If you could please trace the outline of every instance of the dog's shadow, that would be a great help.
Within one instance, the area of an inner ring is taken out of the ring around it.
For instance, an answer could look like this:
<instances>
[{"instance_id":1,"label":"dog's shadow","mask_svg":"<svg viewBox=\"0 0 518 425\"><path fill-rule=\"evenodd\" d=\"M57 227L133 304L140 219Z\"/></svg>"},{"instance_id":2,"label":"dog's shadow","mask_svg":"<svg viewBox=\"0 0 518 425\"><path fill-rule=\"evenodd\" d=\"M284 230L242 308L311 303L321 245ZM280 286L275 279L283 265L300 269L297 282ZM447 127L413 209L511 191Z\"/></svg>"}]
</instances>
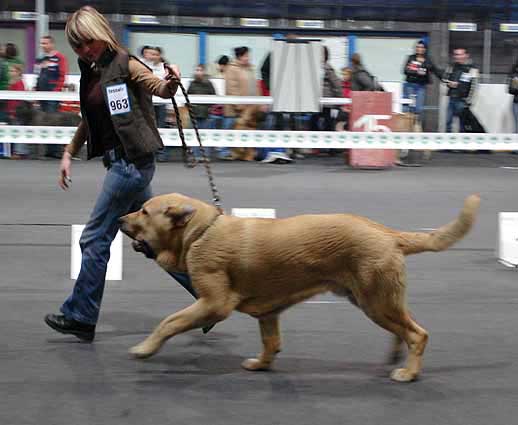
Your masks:
<instances>
[{"instance_id":1,"label":"dog's shadow","mask_svg":"<svg viewBox=\"0 0 518 425\"><path fill-rule=\"evenodd\" d=\"M510 363L502 361L462 365L426 366L420 380L410 385L394 383L389 378L390 372L395 366L382 363L387 359L380 356L379 362L349 361L310 358L307 353L302 357L279 355L273 370L266 372L251 372L243 370L239 364L252 353L236 353L235 341L239 335L221 331L217 326L206 335L197 330L187 333L179 344L167 346L158 354L139 363L135 370L138 385L197 387L197 391L221 393L223 382L232 382L239 387L239 391L232 391L232 397L245 398L257 390L268 393L271 398L277 400L296 401L302 397L361 398L399 399L403 395L410 401L440 401L455 397L462 398L466 395L461 391L454 392L442 378L467 373L494 370L501 371L509 367ZM100 338L107 338L139 335L147 336L161 318L139 313L109 312L102 317L106 328L99 333ZM76 338L68 340L51 340L57 344L68 342L78 343Z\"/></svg>"},{"instance_id":2,"label":"dog's shadow","mask_svg":"<svg viewBox=\"0 0 518 425\"><path fill-rule=\"evenodd\" d=\"M240 364L245 357L234 354L209 354L185 357L180 352L174 355L163 353L145 361L154 368L141 369L137 372L140 376L138 380L139 385L154 385L172 386L180 384L184 388L193 387L197 392L218 394L225 393L231 394L233 399L246 399L261 393L276 401L298 401L310 397L321 399L360 399L401 400L402 396L408 401L418 402L445 401L454 398L466 398L468 390L455 390L444 381L443 377L487 370L499 370L509 366L510 362L498 362L490 363L426 368L423 377L411 384L402 384L391 381L389 375L393 367L379 363L351 361L338 361L292 357L280 357L276 363L274 370L266 372L249 372L240 368ZM231 390L237 386L239 391Z\"/></svg>"}]
</instances>

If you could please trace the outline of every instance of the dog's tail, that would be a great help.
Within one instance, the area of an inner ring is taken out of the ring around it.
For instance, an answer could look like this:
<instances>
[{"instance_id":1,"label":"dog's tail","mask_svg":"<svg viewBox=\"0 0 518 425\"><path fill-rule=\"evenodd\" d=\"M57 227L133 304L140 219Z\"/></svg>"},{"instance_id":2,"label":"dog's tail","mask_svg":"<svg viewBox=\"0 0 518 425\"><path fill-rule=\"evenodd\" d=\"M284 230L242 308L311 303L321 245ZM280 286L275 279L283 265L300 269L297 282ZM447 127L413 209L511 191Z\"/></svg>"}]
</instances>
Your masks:
<instances>
[{"instance_id":1,"label":"dog's tail","mask_svg":"<svg viewBox=\"0 0 518 425\"><path fill-rule=\"evenodd\" d=\"M479 195L475 194L469 196L465 199L463 208L456 220L449 223L430 233L408 232L400 232L398 236L398 244L405 255L414 254L427 251L432 251L436 252L445 250L465 236L471 229L475 220L480 203L480 199Z\"/></svg>"}]
</instances>

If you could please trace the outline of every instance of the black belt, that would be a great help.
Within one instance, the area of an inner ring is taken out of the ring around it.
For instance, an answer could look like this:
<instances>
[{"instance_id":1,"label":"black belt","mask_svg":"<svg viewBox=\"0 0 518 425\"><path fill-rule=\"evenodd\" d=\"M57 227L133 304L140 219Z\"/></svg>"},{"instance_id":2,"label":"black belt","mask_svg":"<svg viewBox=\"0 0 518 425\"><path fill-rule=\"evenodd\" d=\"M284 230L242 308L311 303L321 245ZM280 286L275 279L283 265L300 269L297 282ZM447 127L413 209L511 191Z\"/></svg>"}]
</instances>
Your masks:
<instances>
[{"instance_id":1,"label":"black belt","mask_svg":"<svg viewBox=\"0 0 518 425\"><path fill-rule=\"evenodd\" d=\"M154 154L146 154L130 161L126 156L123 146L117 146L110 150L104 152L102 161L105 167L110 168L113 162L123 159L129 163L133 163L138 168L140 168L154 162L155 159Z\"/></svg>"}]
</instances>

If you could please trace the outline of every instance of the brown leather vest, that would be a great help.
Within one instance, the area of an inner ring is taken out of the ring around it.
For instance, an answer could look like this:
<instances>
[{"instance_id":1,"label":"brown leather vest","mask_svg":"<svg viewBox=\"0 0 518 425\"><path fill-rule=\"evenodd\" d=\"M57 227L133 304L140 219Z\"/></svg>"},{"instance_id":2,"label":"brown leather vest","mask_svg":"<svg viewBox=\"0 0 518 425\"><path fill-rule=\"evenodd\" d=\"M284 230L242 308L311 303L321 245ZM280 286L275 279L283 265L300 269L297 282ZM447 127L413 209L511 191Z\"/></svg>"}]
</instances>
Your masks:
<instances>
[{"instance_id":1,"label":"brown leather vest","mask_svg":"<svg viewBox=\"0 0 518 425\"><path fill-rule=\"evenodd\" d=\"M111 115L112 122L116 133L125 151L127 158L131 161L156 152L164 146L157 128L152 100L152 95L141 86L129 80L129 63L130 55L124 51L115 52L107 50L97 64L100 74L101 87L106 104L108 105L107 87L119 84L126 84L127 92L131 111ZM84 106L89 77L92 71L90 65L80 59L79 64L81 71L80 90L81 112L88 128L88 159L103 155L101 143L94 143L99 137L94 123L89 119Z\"/></svg>"}]
</instances>

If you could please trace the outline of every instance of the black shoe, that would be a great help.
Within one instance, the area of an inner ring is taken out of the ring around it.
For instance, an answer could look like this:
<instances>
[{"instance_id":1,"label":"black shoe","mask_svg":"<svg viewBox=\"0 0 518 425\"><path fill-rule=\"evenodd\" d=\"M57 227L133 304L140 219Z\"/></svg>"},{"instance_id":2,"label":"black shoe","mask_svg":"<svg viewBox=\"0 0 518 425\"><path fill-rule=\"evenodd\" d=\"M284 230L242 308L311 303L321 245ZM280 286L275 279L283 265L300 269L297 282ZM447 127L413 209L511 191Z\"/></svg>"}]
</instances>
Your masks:
<instances>
[{"instance_id":1,"label":"black shoe","mask_svg":"<svg viewBox=\"0 0 518 425\"><path fill-rule=\"evenodd\" d=\"M71 319L67 319L64 315L47 314L44 319L46 324L58 332L65 334L71 334L84 341L92 342L94 338L95 334L95 325L86 324Z\"/></svg>"}]
</instances>

